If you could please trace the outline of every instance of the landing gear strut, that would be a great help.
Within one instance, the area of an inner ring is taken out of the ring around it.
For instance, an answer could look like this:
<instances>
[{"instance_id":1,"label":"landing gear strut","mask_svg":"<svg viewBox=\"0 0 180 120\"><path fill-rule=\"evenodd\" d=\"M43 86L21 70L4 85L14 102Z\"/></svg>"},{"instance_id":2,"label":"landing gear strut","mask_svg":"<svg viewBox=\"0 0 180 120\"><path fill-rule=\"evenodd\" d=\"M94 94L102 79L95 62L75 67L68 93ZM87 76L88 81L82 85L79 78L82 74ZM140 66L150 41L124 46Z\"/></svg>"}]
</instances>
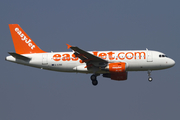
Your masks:
<instances>
[{"instance_id":1,"label":"landing gear strut","mask_svg":"<svg viewBox=\"0 0 180 120\"><path fill-rule=\"evenodd\" d=\"M151 76L151 72L153 72L149 70L148 73L148 78L149 76L148 81L151 82L152 82L153 78Z\"/></svg>"},{"instance_id":2,"label":"landing gear strut","mask_svg":"<svg viewBox=\"0 0 180 120\"><path fill-rule=\"evenodd\" d=\"M91 77L92 83L95 87L98 83L97 78L97 76L93 74Z\"/></svg>"}]
</instances>

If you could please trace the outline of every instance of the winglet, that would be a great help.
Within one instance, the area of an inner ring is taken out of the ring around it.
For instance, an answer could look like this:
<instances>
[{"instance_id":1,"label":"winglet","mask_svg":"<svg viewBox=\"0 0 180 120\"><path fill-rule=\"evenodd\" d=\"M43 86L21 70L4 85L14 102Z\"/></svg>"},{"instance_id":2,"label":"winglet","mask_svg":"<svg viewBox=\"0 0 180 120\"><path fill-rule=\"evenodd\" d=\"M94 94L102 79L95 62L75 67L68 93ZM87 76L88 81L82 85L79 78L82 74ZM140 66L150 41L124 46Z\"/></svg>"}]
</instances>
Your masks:
<instances>
[{"instance_id":1,"label":"winglet","mask_svg":"<svg viewBox=\"0 0 180 120\"><path fill-rule=\"evenodd\" d=\"M66 44L68 49L72 47L71 45L67 44Z\"/></svg>"}]
</instances>

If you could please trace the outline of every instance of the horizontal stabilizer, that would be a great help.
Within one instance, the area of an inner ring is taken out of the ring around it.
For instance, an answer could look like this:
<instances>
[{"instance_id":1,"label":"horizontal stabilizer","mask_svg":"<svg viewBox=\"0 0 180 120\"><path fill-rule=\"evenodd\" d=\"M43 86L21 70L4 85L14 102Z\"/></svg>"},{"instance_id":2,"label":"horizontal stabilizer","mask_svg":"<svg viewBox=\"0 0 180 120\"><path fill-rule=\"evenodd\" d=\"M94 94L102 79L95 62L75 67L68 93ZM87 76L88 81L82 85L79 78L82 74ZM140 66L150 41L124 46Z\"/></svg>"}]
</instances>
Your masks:
<instances>
[{"instance_id":1,"label":"horizontal stabilizer","mask_svg":"<svg viewBox=\"0 0 180 120\"><path fill-rule=\"evenodd\" d=\"M7 52L14 57L14 58L24 60L30 60L32 58L26 57L25 56L15 53L11 52Z\"/></svg>"}]
</instances>

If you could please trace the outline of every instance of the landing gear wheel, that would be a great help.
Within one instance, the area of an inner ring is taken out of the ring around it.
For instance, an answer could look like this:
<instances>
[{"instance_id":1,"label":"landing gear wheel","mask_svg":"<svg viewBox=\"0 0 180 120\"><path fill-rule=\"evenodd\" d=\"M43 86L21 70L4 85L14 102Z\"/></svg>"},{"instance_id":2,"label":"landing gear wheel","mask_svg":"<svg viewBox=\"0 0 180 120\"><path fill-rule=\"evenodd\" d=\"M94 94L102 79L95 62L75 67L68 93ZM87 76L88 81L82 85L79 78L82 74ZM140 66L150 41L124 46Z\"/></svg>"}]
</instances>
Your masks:
<instances>
[{"instance_id":1,"label":"landing gear wheel","mask_svg":"<svg viewBox=\"0 0 180 120\"><path fill-rule=\"evenodd\" d=\"M96 80L92 80L92 83L95 87L98 83L98 81Z\"/></svg>"},{"instance_id":2,"label":"landing gear wheel","mask_svg":"<svg viewBox=\"0 0 180 120\"><path fill-rule=\"evenodd\" d=\"M92 81L96 81L94 80L98 81L95 79L98 77L96 75L92 75L91 78Z\"/></svg>"},{"instance_id":3,"label":"landing gear wheel","mask_svg":"<svg viewBox=\"0 0 180 120\"><path fill-rule=\"evenodd\" d=\"M151 77L149 77L148 80L150 82L152 82L153 78Z\"/></svg>"},{"instance_id":4,"label":"landing gear wheel","mask_svg":"<svg viewBox=\"0 0 180 120\"><path fill-rule=\"evenodd\" d=\"M91 75L92 84L95 86L98 84L97 77L97 76L93 74L94 75Z\"/></svg>"}]
</instances>

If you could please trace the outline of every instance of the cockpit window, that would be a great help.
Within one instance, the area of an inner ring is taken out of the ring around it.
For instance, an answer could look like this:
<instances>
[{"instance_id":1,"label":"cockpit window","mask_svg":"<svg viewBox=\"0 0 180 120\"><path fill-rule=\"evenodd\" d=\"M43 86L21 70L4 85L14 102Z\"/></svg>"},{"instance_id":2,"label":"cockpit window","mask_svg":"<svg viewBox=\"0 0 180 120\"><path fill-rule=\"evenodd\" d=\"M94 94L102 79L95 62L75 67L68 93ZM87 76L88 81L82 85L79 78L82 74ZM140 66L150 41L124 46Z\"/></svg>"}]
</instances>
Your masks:
<instances>
[{"instance_id":1,"label":"cockpit window","mask_svg":"<svg viewBox=\"0 0 180 120\"><path fill-rule=\"evenodd\" d=\"M160 54L159 57L169 57L163 54Z\"/></svg>"}]
</instances>

